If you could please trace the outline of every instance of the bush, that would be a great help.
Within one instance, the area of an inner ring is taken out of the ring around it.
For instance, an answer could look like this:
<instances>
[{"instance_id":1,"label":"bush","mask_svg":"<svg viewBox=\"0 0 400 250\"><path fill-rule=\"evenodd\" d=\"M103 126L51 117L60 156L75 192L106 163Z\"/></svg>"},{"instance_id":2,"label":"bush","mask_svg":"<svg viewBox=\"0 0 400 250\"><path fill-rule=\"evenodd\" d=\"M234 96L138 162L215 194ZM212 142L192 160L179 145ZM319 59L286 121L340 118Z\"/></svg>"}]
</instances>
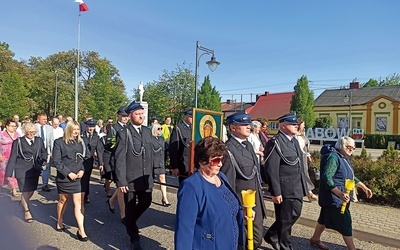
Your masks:
<instances>
[{"instance_id":1,"label":"bush","mask_svg":"<svg viewBox=\"0 0 400 250\"><path fill-rule=\"evenodd\" d=\"M394 141L397 143L395 144L400 144L400 136L398 135L392 135L374 134L365 134L363 140L364 138L364 143L367 148L386 149L388 146L388 142L390 141Z\"/></svg>"},{"instance_id":2,"label":"bush","mask_svg":"<svg viewBox=\"0 0 400 250\"><path fill-rule=\"evenodd\" d=\"M382 155L374 162L370 156L359 156L353 157L352 162L355 174L365 185L371 189L373 193L373 197L367 200L363 191L359 192L359 198L362 200L383 205L383 204L398 207L400 207L400 161L398 157L398 151L389 146L389 149L385 150Z\"/></svg>"}]
</instances>

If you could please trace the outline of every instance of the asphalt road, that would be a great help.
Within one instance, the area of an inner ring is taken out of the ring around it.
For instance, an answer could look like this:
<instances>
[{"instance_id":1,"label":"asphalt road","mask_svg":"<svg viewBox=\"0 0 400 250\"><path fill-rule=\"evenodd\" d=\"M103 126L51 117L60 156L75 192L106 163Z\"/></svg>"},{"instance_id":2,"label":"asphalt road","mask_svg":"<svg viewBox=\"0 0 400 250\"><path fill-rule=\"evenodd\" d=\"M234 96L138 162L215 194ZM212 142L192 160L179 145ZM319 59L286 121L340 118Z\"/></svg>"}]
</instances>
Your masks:
<instances>
[{"instance_id":1,"label":"asphalt road","mask_svg":"<svg viewBox=\"0 0 400 250\"><path fill-rule=\"evenodd\" d=\"M30 203L30 209L35 221L29 224L23 221L23 210L19 203L19 199L12 199L6 190L0 193L0 249L4 250L35 249L72 249L129 249L130 243L124 227L121 223L117 205L115 214L109 213L106 202L106 196L102 186L97 180L93 178L90 197L91 203L86 205L85 227L90 241L86 242L78 241L76 235L77 230L75 220L73 216L72 203L68 206L64 220L67 227L66 232L55 232L56 218L56 205L58 197L57 191L54 185L51 193L36 192ZM167 208L161 206L161 192L157 188L153 193L153 203L138 222L142 236L141 240L144 249L174 249L174 233L176 194L172 192L168 194L170 202L174 205ZM315 249L309 245L308 239L313 234L313 228L296 224L293 229L293 246L297 249ZM322 240L328 244L331 249L345 249L342 238L337 232L325 231ZM370 242L355 240L357 248L368 250L394 249ZM265 223L266 229L272 222L273 218L266 218ZM261 249L271 249L268 244L264 243Z\"/></svg>"}]
</instances>

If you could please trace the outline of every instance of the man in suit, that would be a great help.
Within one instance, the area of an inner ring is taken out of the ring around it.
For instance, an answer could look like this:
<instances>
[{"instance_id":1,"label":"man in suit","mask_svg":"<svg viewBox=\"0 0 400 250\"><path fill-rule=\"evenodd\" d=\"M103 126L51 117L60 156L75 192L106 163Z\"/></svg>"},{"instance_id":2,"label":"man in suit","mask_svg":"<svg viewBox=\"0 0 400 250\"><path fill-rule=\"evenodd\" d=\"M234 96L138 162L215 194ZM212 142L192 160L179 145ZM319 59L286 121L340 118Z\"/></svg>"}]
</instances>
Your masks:
<instances>
[{"instance_id":1,"label":"man in suit","mask_svg":"<svg viewBox=\"0 0 400 250\"><path fill-rule=\"evenodd\" d=\"M142 249L140 242L139 230L137 225L137 221L140 217L147 209L151 205L152 197L152 189L154 184L153 175L153 164L152 160L153 150L153 137L150 129L142 125L144 120L144 108L138 103L132 102L125 110L129 116L131 123L127 125L125 129L117 131L115 154L116 173L117 181L117 186L120 192L124 193L125 205L125 219L127 232L130 237L132 248L136 250Z\"/></svg>"},{"instance_id":2,"label":"man in suit","mask_svg":"<svg viewBox=\"0 0 400 250\"><path fill-rule=\"evenodd\" d=\"M99 167L98 156L98 148L101 142L99 137L96 131L95 132L96 122L93 120L89 120L85 122L85 127L86 125L85 131L82 132L81 136L91 153L91 158L85 159L83 163L84 167L84 174L82 178L81 177L81 182L82 192L84 192L84 203L90 203L90 199L88 197L90 190L90 180L93 167Z\"/></svg>"},{"instance_id":3,"label":"man in suit","mask_svg":"<svg viewBox=\"0 0 400 250\"><path fill-rule=\"evenodd\" d=\"M190 143L192 136L192 121L193 109L187 109L184 113L184 117L182 122L178 124L173 128L170 139L169 151L170 161L170 167L173 176L179 176L179 183L183 181L188 175L189 167L189 149Z\"/></svg>"},{"instance_id":4,"label":"man in suit","mask_svg":"<svg viewBox=\"0 0 400 250\"><path fill-rule=\"evenodd\" d=\"M247 139L250 134L250 128L251 120L249 115L242 112L238 112L227 117L227 121L231 132L231 137L227 140L226 145L229 152L224 158L223 164L220 170L222 172L226 175L232 187L236 192L241 200L242 196L240 191L244 190L251 189L256 191L256 197L255 216L253 224L254 226L254 231L253 235L254 239L254 249L256 249L262 244L263 232L263 219L266 218L266 208L263 200L261 188L258 160L251 144Z\"/></svg>"},{"instance_id":5,"label":"man in suit","mask_svg":"<svg viewBox=\"0 0 400 250\"><path fill-rule=\"evenodd\" d=\"M51 191L48 185L48 181L50 176L50 157L52 153L53 141L54 141L53 132L53 128L49 125L47 123L48 119L47 114L43 113L42 113L37 116L37 121L36 125L37 131L36 136L40 137L43 139L45 147L47 151L48 155L47 163L44 167L43 165L42 176L42 191L49 192Z\"/></svg>"},{"instance_id":6,"label":"man in suit","mask_svg":"<svg viewBox=\"0 0 400 250\"><path fill-rule=\"evenodd\" d=\"M307 191L303 168L302 153L298 141L293 137L297 134L298 128L298 121L295 113L289 113L279 118L279 131L277 135L267 143L267 152L266 169L267 173L265 181L268 183L275 209L275 221L268 230L264 238L267 243L271 244L274 249L282 249L287 250L292 249L290 238L291 234L291 228L300 216L302 207L302 198L307 195Z\"/></svg>"}]
</instances>

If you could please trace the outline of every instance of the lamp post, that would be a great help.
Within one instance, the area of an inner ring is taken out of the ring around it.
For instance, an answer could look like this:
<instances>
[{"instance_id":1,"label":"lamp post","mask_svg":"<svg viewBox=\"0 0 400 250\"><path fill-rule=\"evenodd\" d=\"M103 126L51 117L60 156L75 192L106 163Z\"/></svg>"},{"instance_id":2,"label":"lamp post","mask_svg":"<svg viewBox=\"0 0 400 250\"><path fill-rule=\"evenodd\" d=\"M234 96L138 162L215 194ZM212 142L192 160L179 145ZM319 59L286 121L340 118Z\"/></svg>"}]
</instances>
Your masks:
<instances>
[{"instance_id":1,"label":"lamp post","mask_svg":"<svg viewBox=\"0 0 400 250\"><path fill-rule=\"evenodd\" d=\"M55 99L54 103L55 101L54 108L54 117L56 117L57 113L57 103L58 87L58 72L56 69L55 74Z\"/></svg>"},{"instance_id":2,"label":"lamp post","mask_svg":"<svg viewBox=\"0 0 400 250\"><path fill-rule=\"evenodd\" d=\"M350 92L348 94L347 92L344 98L344 102L349 102L349 124L348 122L349 128L349 133L353 132L352 131L352 122L351 118L352 108L352 91L348 91Z\"/></svg>"},{"instance_id":3,"label":"lamp post","mask_svg":"<svg viewBox=\"0 0 400 250\"><path fill-rule=\"evenodd\" d=\"M212 55L211 58L211 60L206 62L206 63L211 71L214 72L217 68L220 63L221 62L216 61L216 59L214 55L214 50L208 49L199 45L199 41L197 41L196 44L196 57L195 76L195 108L197 108L198 100L198 92L197 88L198 84L198 69L201 56L205 55L206 54ZM205 52L199 55L199 51L202 51Z\"/></svg>"}]
</instances>

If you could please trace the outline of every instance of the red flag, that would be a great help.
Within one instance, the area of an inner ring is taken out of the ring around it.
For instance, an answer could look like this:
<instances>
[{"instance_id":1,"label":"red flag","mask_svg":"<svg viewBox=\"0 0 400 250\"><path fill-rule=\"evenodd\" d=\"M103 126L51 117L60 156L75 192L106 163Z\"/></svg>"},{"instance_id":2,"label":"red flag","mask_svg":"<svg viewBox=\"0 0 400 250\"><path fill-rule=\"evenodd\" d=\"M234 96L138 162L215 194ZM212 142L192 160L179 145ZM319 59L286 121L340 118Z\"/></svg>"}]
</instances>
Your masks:
<instances>
[{"instance_id":1,"label":"red flag","mask_svg":"<svg viewBox=\"0 0 400 250\"><path fill-rule=\"evenodd\" d=\"M84 0L75 0L74 2L80 3L79 4L79 10L80 12L84 12L89 10L88 6L82 1Z\"/></svg>"}]
</instances>

